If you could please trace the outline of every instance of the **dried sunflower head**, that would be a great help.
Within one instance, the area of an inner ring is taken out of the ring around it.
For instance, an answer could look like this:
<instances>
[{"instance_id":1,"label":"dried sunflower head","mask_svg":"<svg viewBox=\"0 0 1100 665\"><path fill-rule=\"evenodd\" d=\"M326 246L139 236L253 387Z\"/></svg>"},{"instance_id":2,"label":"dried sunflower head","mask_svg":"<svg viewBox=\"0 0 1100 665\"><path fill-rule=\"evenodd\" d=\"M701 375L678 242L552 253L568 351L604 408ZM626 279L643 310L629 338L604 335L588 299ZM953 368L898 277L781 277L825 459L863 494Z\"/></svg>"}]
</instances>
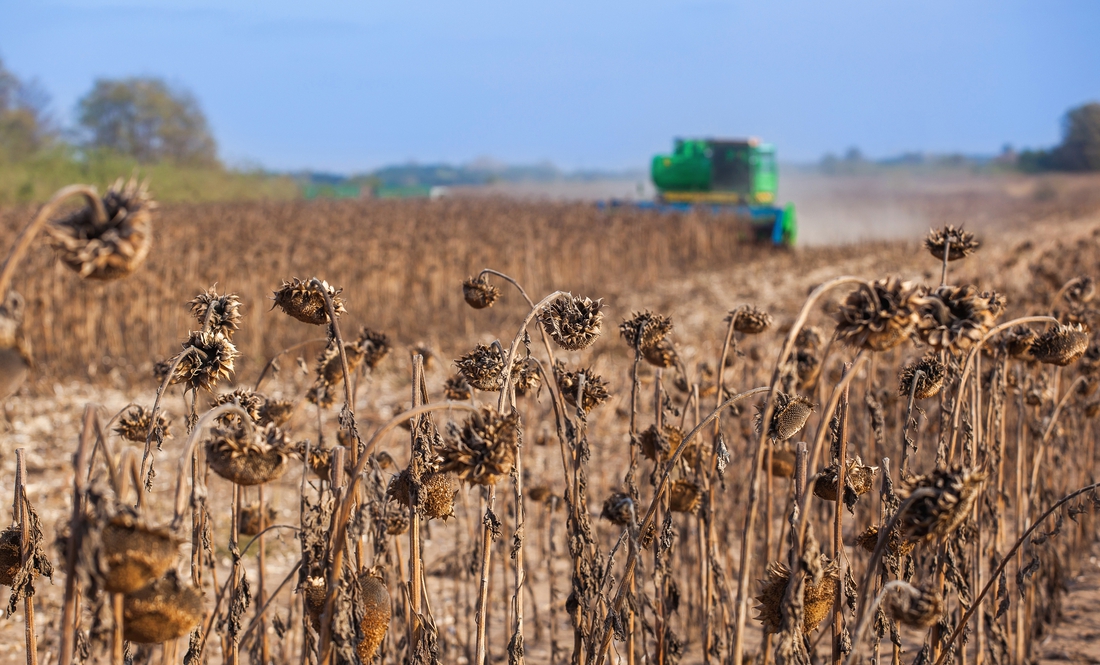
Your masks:
<instances>
[{"instance_id":1,"label":"dried sunflower head","mask_svg":"<svg viewBox=\"0 0 1100 665\"><path fill-rule=\"evenodd\" d=\"M905 366L899 374L899 396L906 398L912 393L916 399L926 399L938 395L942 389L946 375L946 366L933 354L928 354L919 360Z\"/></svg>"},{"instance_id":2,"label":"dried sunflower head","mask_svg":"<svg viewBox=\"0 0 1100 665\"><path fill-rule=\"evenodd\" d=\"M458 489L454 475L450 473L432 471L422 475L419 497L420 512L429 519L447 519L454 516L454 502ZM408 509L411 501L410 493L411 485L409 473L407 469L392 478L387 490L387 496Z\"/></svg>"},{"instance_id":3,"label":"dried sunflower head","mask_svg":"<svg viewBox=\"0 0 1100 665\"><path fill-rule=\"evenodd\" d=\"M947 224L941 229L931 229L924 241L924 246L930 252L932 256L942 261L947 250L947 261L954 261L967 257L980 247L980 243L971 232Z\"/></svg>"},{"instance_id":4,"label":"dried sunflower head","mask_svg":"<svg viewBox=\"0 0 1100 665\"><path fill-rule=\"evenodd\" d=\"M574 407L578 406L578 398L585 413L589 413L592 409L606 401L610 396L607 390L607 382L598 375L592 372L590 368L586 368L573 372L566 371L563 364L559 361L555 367L555 374L558 386L565 401ZM581 375L584 375L583 395L578 396Z\"/></svg>"},{"instance_id":5,"label":"dried sunflower head","mask_svg":"<svg viewBox=\"0 0 1100 665\"><path fill-rule=\"evenodd\" d=\"M638 445L644 457L654 461L667 462L683 441L684 433L681 429L673 425L665 425L658 429L657 424L652 424L638 435ZM692 441L681 456L691 465L694 459L696 444Z\"/></svg>"},{"instance_id":6,"label":"dried sunflower head","mask_svg":"<svg viewBox=\"0 0 1100 665\"><path fill-rule=\"evenodd\" d=\"M625 320L620 324L620 334L630 347L642 352L649 347L654 347L661 343L671 331L673 326L670 318L657 314L652 313L647 310L642 312L634 314L631 319Z\"/></svg>"},{"instance_id":7,"label":"dried sunflower head","mask_svg":"<svg viewBox=\"0 0 1100 665\"><path fill-rule=\"evenodd\" d=\"M677 352L671 340L666 337L651 345L646 346L642 348L642 356L648 363L656 367L663 368L670 368L677 364L678 358Z\"/></svg>"},{"instance_id":8,"label":"dried sunflower head","mask_svg":"<svg viewBox=\"0 0 1100 665\"><path fill-rule=\"evenodd\" d=\"M279 289L274 292L274 304L279 307L288 315L302 322L317 325L323 325L328 323L328 318L324 296L315 288L311 285L310 280L301 280L293 277L290 281L284 281ZM337 316L346 313L343 299L338 296L342 289L336 289L323 280L320 286L327 292L333 303L333 309Z\"/></svg>"},{"instance_id":9,"label":"dried sunflower head","mask_svg":"<svg viewBox=\"0 0 1100 665\"><path fill-rule=\"evenodd\" d=\"M230 339L235 331L239 329L239 325L242 318L240 311L241 302L237 294L229 293L219 295L216 291L216 285L197 296L189 302L191 315L202 325L204 330L219 332Z\"/></svg>"},{"instance_id":10,"label":"dried sunflower head","mask_svg":"<svg viewBox=\"0 0 1100 665\"><path fill-rule=\"evenodd\" d=\"M241 507L238 518L239 520L239 532L241 536L252 537L256 536L269 526L274 523L277 516L276 510L272 506L267 506L265 510L261 510L260 502L253 502Z\"/></svg>"},{"instance_id":11,"label":"dried sunflower head","mask_svg":"<svg viewBox=\"0 0 1100 665\"><path fill-rule=\"evenodd\" d=\"M1093 343L1088 346L1084 353L1078 366L1081 372L1087 374L1095 374L1100 367L1100 345Z\"/></svg>"},{"instance_id":12,"label":"dried sunflower head","mask_svg":"<svg viewBox=\"0 0 1100 665\"><path fill-rule=\"evenodd\" d=\"M589 347L600 336L603 316L600 311L602 300L593 301L588 298L575 297L570 294L562 294L550 302L538 313L538 317L548 335L561 347L568 350L580 350Z\"/></svg>"},{"instance_id":13,"label":"dried sunflower head","mask_svg":"<svg viewBox=\"0 0 1100 665\"><path fill-rule=\"evenodd\" d=\"M903 499L907 499L920 489L932 490L931 496L918 497L899 519L904 535L908 538L930 540L937 537L947 537L965 522L978 496L981 483L987 476L985 472L958 467L950 470L936 469L930 474L906 479L898 495Z\"/></svg>"},{"instance_id":14,"label":"dried sunflower head","mask_svg":"<svg viewBox=\"0 0 1100 665\"><path fill-rule=\"evenodd\" d=\"M22 567L22 536L21 529L16 526L11 526L0 532L0 585L11 586Z\"/></svg>"},{"instance_id":15,"label":"dried sunflower head","mask_svg":"<svg viewBox=\"0 0 1100 665\"><path fill-rule=\"evenodd\" d=\"M219 381L230 377L234 369L234 362L238 355L237 349L230 339L221 333L208 331L193 331L183 346L185 355L179 363L171 380L172 384L185 383L192 389L204 388L212 391Z\"/></svg>"},{"instance_id":16,"label":"dried sunflower head","mask_svg":"<svg viewBox=\"0 0 1100 665\"><path fill-rule=\"evenodd\" d=\"M458 373L450 377L445 381L444 388L444 393L447 400L454 401L462 401L470 399L472 395L472 389L470 385L462 374Z\"/></svg>"},{"instance_id":17,"label":"dried sunflower head","mask_svg":"<svg viewBox=\"0 0 1100 665\"><path fill-rule=\"evenodd\" d=\"M483 309L492 306L499 298L501 294L499 289L490 283L485 275L477 277L471 276L466 279L463 283L463 295L465 300L469 306L475 309Z\"/></svg>"},{"instance_id":18,"label":"dried sunflower head","mask_svg":"<svg viewBox=\"0 0 1100 665\"><path fill-rule=\"evenodd\" d=\"M182 582L174 570L169 570L166 575L147 587L126 596L123 602L123 636L126 641L149 644L166 642L187 634L203 617L203 595L200 591Z\"/></svg>"},{"instance_id":19,"label":"dried sunflower head","mask_svg":"<svg viewBox=\"0 0 1100 665\"><path fill-rule=\"evenodd\" d=\"M1095 280L1090 276L1079 276L1066 283L1063 287L1065 300L1072 305L1081 306L1090 302L1095 298L1096 292Z\"/></svg>"},{"instance_id":20,"label":"dried sunflower head","mask_svg":"<svg viewBox=\"0 0 1100 665\"><path fill-rule=\"evenodd\" d=\"M511 375L511 383L517 396L524 396L537 393L541 385L541 374L538 366L533 358L517 358L514 363Z\"/></svg>"},{"instance_id":21,"label":"dried sunflower head","mask_svg":"<svg viewBox=\"0 0 1100 665\"><path fill-rule=\"evenodd\" d=\"M810 399L797 395L789 395L778 391L774 398L774 410L768 429L768 436L777 441L786 441L799 432L804 426L816 407ZM761 431L763 413L766 402L756 405L757 412L754 417L754 425L757 431Z\"/></svg>"},{"instance_id":22,"label":"dried sunflower head","mask_svg":"<svg viewBox=\"0 0 1100 665\"><path fill-rule=\"evenodd\" d=\"M1011 357L1027 361L1032 361L1036 359L1031 352L1031 348L1035 341L1040 337L1034 330L1022 325L1016 325L1005 332L1003 339L1006 349Z\"/></svg>"},{"instance_id":23,"label":"dried sunflower head","mask_svg":"<svg viewBox=\"0 0 1100 665\"><path fill-rule=\"evenodd\" d=\"M874 478L879 467L863 465L860 456L848 459L845 471L845 489L844 502L851 508L858 498L871 490ZM833 464L826 468L814 483L813 491L816 496L826 501L835 502L838 496L838 472L837 465Z\"/></svg>"},{"instance_id":24,"label":"dried sunflower head","mask_svg":"<svg viewBox=\"0 0 1100 665\"><path fill-rule=\"evenodd\" d=\"M483 407L465 420L461 428L451 428L440 452L442 459L440 470L453 472L466 483L481 485L492 485L513 471L521 435L520 417L515 413L501 415L491 408Z\"/></svg>"},{"instance_id":25,"label":"dried sunflower head","mask_svg":"<svg viewBox=\"0 0 1100 665\"><path fill-rule=\"evenodd\" d=\"M214 399L214 407L226 404L236 404L247 413L252 422L258 423L261 417L261 412L266 401L264 396L247 388L239 387L232 391L218 395ZM223 423L239 422L238 416L234 413L223 414L218 420Z\"/></svg>"},{"instance_id":26,"label":"dried sunflower head","mask_svg":"<svg viewBox=\"0 0 1100 665\"><path fill-rule=\"evenodd\" d=\"M615 491L604 501L601 514L603 518L618 526L628 526L632 524L634 517L634 512L633 501L627 493Z\"/></svg>"},{"instance_id":27,"label":"dried sunflower head","mask_svg":"<svg viewBox=\"0 0 1100 665\"><path fill-rule=\"evenodd\" d=\"M1039 336L1031 346L1031 353L1039 362L1061 366L1069 365L1083 356L1089 344L1089 334L1081 324L1065 325L1057 324Z\"/></svg>"},{"instance_id":28,"label":"dried sunflower head","mask_svg":"<svg viewBox=\"0 0 1100 665\"><path fill-rule=\"evenodd\" d=\"M796 456L792 445L788 442L781 442L772 445L772 461L770 469L771 475L778 477L792 478L795 474Z\"/></svg>"},{"instance_id":29,"label":"dried sunflower head","mask_svg":"<svg viewBox=\"0 0 1100 665\"><path fill-rule=\"evenodd\" d=\"M52 224L49 230L53 246L62 262L75 271L83 278L99 280L115 280L130 275L143 263L149 252L152 240L151 220L156 204L149 196L145 184L139 184L135 178L125 182L121 178L111 186L102 201L107 216L105 220L98 219L95 207L89 205Z\"/></svg>"},{"instance_id":30,"label":"dried sunflower head","mask_svg":"<svg viewBox=\"0 0 1100 665\"><path fill-rule=\"evenodd\" d=\"M732 323L734 330L743 334L753 335L765 332L772 324L772 317L765 311L751 305L742 305L730 312L726 318L726 323Z\"/></svg>"},{"instance_id":31,"label":"dried sunflower head","mask_svg":"<svg viewBox=\"0 0 1100 665\"><path fill-rule=\"evenodd\" d=\"M362 327L355 344L361 352L363 363L369 368L373 370L389 352L391 347L388 336L383 333L375 331L367 327Z\"/></svg>"},{"instance_id":32,"label":"dried sunflower head","mask_svg":"<svg viewBox=\"0 0 1100 665\"><path fill-rule=\"evenodd\" d=\"M698 508L701 503L702 491L698 483L683 479L678 479L672 483L669 492L669 508L672 512L689 513L694 513Z\"/></svg>"},{"instance_id":33,"label":"dried sunflower head","mask_svg":"<svg viewBox=\"0 0 1100 665\"><path fill-rule=\"evenodd\" d=\"M152 411L137 405L130 407L118 421L115 428L115 432L128 441L139 443L144 443L152 425ZM168 419L163 411L158 411L156 419L156 428L162 438L170 438L171 434ZM157 436L154 432L154 441Z\"/></svg>"},{"instance_id":34,"label":"dried sunflower head","mask_svg":"<svg viewBox=\"0 0 1100 665\"><path fill-rule=\"evenodd\" d=\"M886 547L890 554L896 556L907 556L915 547L914 543L902 537L900 530L895 526L887 540ZM877 545L880 527L876 525L871 525L857 536L856 542L858 546L868 553L873 553Z\"/></svg>"},{"instance_id":35,"label":"dried sunflower head","mask_svg":"<svg viewBox=\"0 0 1100 665\"><path fill-rule=\"evenodd\" d=\"M276 426L281 427L287 423L293 415L295 407L295 403L291 401L271 398L266 398L260 410L258 424L262 425L273 424Z\"/></svg>"},{"instance_id":36,"label":"dried sunflower head","mask_svg":"<svg viewBox=\"0 0 1100 665\"><path fill-rule=\"evenodd\" d=\"M334 342L330 342L317 358L316 382L334 385L342 384L343 378L343 366L339 346ZM347 360L349 376L354 374L363 363L364 355L363 349L356 344L344 344L344 356Z\"/></svg>"},{"instance_id":37,"label":"dried sunflower head","mask_svg":"<svg viewBox=\"0 0 1100 665\"><path fill-rule=\"evenodd\" d=\"M356 646L356 653L361 663L370 663L384 639L391 620L391 600L386 586L379 571L372 570L361 573L358 578L359 590L359 598L362 605L361 610L360 631L362 638Z\"/></svg>"},{"instance_id":38,"label":"dried sunflower head","mask_svg":"<svg viewBox=\"0 0 1100 665\"><path fill-rule=\"evenodd\" d=\"M875 281L869 289L862 287L851 293L837 312L836 337L851 346L879 352L894 348L906 340L917 325L919 318L914 300L921 295L921 288L912 282L902 281L899 277L894 276Z\"/></svg>"},{"instance_id":39,"label":"dried sunflower head","mask_svg":"<svg viewBox=\"0 0 1100 665\"><path fill-rule=\"evenodd\" d=\"M273 425L263 427L237 424L222 428L213 428L210 439L205 444L208 464L218 475L236 484L246 486L259 485L278 478L287 470L290 447L283 432Z\"/></svg>"},{"instance_id":40,"label":"dried sunflower head","mask_svg":"<svg viewBox=\"0 0 1100 665\"><path fill-rule=\"evenodd\" d=\"M886 597L884 605L886 613L894 620L903 625L922 630L928 629L939 621L945 610L945 604L941 595L926 589L921 589L905 584Z\"/></svg>"},{"instance_id":41,"label":"dried sunflower head","mask_svg":"<svg viewBox=\"0 0 1100 665\"><path fill-rule=\"evenodd\" d=\"M815 584L811 577L806 577L803 595L803 607L804 611L802 632L807 635L817 628L829 613L834 602L839 578L839 568L835 563L831 563L822 555L823 573L820 582ZM755 598L760 604L755 608L758 612L757 620L761 622L765 633L778 633L781 628L781 615L782 603L790 578L790 570L782 561L770 562L767 568L768 578L762 581L761 593Z\"/></svg>"},{"instance_id":42,"label":"dried sunflower head","mask_svg":"<svg viewBox=\"0 0 1100 665\"><path fill-rule=\"evenodd\" d=\"M124 511L110 517L99 532L99 558L103 574L102 587L110 593L132 593L147 586L171 568L178 558L180 541L168 530L147 525L133 513Z\"/></svg>"},{"instance_id":43,"label":"dried sunflower head","mask_svg":"<svg viewBox=\"0 0 1100 665\"><path fill-rule=\"evenodd\" d=\"M505 356L498 344L484 345L479 343L473 351L458 358L454 362L460 373L471 386L483 391L496 391L501 389L503 384L503 372L505 364Z\"/></svg>"},{"instance_id":44,"label":"dried sunflower head","mask_svg":"<svg viewBox=\"0 0 1100 665\"><path fill-rule=\"evenodd\" d=\"M548 485L539 484L527 487L527 495L528 499L536 503L545 503L553 493Z\"/></svg>"},{"instance_id":45,"label":"dried sunflower head","mask_svg":"<svg viewBox=\"0 0 1100 665\"><path fill-rule=\"evenodd\" d=\"M988 298L979 294L974 286L941 286L931 293L915 300L919 303L921 317L918 326L918 333L923 341L936 350L947 350L953 352L966 351L986 334L995 321L993 307Z\"/></svg>"}]
</instances>

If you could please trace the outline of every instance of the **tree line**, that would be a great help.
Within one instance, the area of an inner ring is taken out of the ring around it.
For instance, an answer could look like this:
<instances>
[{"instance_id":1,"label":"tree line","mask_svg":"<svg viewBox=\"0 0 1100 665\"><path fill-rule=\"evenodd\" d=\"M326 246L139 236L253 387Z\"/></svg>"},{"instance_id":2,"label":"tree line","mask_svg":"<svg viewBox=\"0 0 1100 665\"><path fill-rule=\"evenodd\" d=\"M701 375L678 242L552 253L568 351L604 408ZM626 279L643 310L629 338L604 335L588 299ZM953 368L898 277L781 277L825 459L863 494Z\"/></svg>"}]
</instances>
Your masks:
<instances>
[{"instance_id":1,"label":"tree line","mask_svg":"<svg viewBox=\"0 0 1100 665\"><path fill-rule=\"evenodd\" d=\"M37 83L21 79L7 69L0 59L0 162L18 163L51 149L105 151L133 158L141 163L171 163L186 166L218 166L217 146L206 118L197 100L189 91L154 77L136 77L120 79L97 79L87 93L77 103L74 128L64 130L49 112L49 97Z\"/></svg>"}]
</instances>

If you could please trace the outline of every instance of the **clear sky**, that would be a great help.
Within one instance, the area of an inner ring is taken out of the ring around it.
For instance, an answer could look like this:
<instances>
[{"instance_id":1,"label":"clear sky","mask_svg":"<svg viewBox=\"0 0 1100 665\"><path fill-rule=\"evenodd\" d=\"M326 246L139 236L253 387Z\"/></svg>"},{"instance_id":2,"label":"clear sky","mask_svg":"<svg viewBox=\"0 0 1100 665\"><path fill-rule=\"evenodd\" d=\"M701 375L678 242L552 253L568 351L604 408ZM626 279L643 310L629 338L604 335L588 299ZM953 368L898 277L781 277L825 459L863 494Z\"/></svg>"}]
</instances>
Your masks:
<instances>
[{"instance_id":1,"label":"clear sky","mask_svg":"<svg viewBox=\"0 0 1100 665\"><path fill-rule=\"evenodd\" d=\"M223 158L231 164L251 162L274 168L355 171L407 160L464 162L485 155L516 164L547 160L568 168L644 168L651 153L667 150L676 135L756 135L776 143L783 159L805 161L855 145L874 157L913 151L995 153L1006 142L1023 147L1057 143L1061 115L1071 106L1100 98L1100 2L1093 0L745 0L733 2L626 0L396 0L391 2L316 0L120 0L0 1L0 56L19 77L36 78L51 93L55 112L64 120L95 78L156 75L193 90L209 117Z\"/></svg>"}]
</instances>

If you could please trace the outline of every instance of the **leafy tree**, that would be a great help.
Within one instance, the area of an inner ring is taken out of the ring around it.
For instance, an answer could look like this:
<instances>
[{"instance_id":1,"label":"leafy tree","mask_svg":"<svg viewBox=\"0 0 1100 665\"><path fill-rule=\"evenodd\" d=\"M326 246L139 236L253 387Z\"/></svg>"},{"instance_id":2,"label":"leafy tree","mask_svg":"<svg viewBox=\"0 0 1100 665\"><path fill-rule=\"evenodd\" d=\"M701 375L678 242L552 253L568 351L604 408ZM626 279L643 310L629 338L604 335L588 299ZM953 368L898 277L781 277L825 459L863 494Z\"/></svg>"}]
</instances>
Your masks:
<instances>
[{"instance_id":1,"label":"leafy tree","mask_svg":"<svg viewBox=\"0 0 1100 665\"><path fill-rule=\"evenodd\" d=\"M24 82L5 68L0 60L0 161L16 161L27 157L43 148L55 138L56 132L47 114L48 97L37 84Z\"/></svg>"},{"instance_id":2,"label":"leafy tree","mask_svg":"<svg viewBox=\"0 0 1100 665\"><path fill-rule=\"evenodd\" d=\"M215 141L197 101L188 91L170 86L160 78L129 78L118 80L100 79L95 82L91 91L78 102L78 121L88 133L90 146L128 155L147 163L162 161L191 165L213 165L217 163Z\"/></svg>"},{"instance_id":3,"label":"leafy tree","mask_svg":"<svg viewBox=\"0 0 1100 665\"><path fill-rule=\"evenodd\" d=\"M1092 102L1067 111L1063 121L1063 139L1061 144L1054 149L1051 159L1057 168L1070 171L1100 171L1100 103Z\"/></svg>"}]
</instances>

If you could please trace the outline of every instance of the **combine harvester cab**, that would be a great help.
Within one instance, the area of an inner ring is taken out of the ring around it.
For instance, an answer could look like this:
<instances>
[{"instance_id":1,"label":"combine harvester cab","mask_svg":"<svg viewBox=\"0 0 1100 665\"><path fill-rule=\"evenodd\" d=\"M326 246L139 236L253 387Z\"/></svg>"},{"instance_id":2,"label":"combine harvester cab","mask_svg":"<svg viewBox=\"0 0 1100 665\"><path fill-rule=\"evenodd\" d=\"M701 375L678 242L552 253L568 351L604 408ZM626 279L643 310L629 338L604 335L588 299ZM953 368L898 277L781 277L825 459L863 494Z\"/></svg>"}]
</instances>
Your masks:
<instances>
[{"instance_id":1,"label":"combine harvester cab","mask_svg":"<svg viewBox=\"0 0 1100 665\"><path fill-rule=\"evenodd\" d=\"M666 211L682 211L700 207L709 209L718 214L733 214L746 225L746 235L756 241L783 246L794 246L797 234L797 221L794 205L777 206L778 168L774 146L753 139L741 140L719 140L715 139L683 140L677 139L673 154L654 156L651 167L651 176L658 193L656 201L639 206Z\"/></svg>"}]
</instances>

